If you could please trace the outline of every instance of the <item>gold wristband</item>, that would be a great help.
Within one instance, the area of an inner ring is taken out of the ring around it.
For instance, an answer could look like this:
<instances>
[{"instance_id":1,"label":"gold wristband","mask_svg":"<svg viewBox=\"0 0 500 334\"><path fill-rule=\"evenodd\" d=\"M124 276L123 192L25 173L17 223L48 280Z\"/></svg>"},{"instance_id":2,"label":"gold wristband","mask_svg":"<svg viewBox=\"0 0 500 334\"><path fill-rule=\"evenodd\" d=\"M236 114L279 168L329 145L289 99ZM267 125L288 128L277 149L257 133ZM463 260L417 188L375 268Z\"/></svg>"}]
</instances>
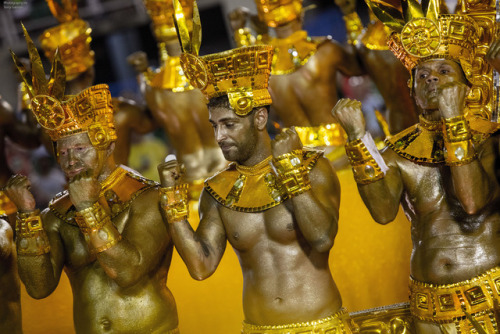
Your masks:
<instances>
[{"instance_id":1,"label":"gold wristband","mask_svg":"<svg viewBox=\"0 0 500 334\"><path fill-rule=\"evenodd\" d=\"M311 189L311 186L309 178L309 172L307 168L302 165L302 161L303 151L301 150L294 150L293 152L280 155L279 157L271 160L278 177L278 182L283 186L290 197L296 196L305 192Z\"/></svg>"},{"instance_id":2,"label":"gold wristband","mask_svg":"<svg viewBox=\"0 0 500 334\"><path fill-rule=\"evenodd\" d=\"M368 184L379 180L383 178L384 174L378 164L372 156L361 139L357 139L349 142L345 145L346 153L352 167L354 176L356 182L360 184Z\"/></svg>"},{"instance_id":3,"label":"gold wristband","mask_svg":"<svg viewBox=\"0 0 500 334\"><path fill-rule=\"evenodd\" d=\"M348 43L353 44L357 44L358 36L362 33L363 29L363 25L357 13L355 12L348 14L343 16L347 33L347 37Z\"/></svg>"},{"instance_id":4,"label":"gold wristband","mask_svg":"<svg viewBox=\"0 0 500 334\"><path fill-rule=\"evenodd\" d=\"M172 223L184 220L188 218L189 212L188 192L189 184L186 183L173 187L160 188L161 204L160 206L166 216L168 223Z\"/></svg>"},{"instance_id":5,"label":"gold wristband","mask_svg":"<svg viewBox=\"0 0 500 334\"><path fill-rule=\"evenodd\" d=\"M36 256L45 254L50 251L50 244L42 223L39 210L26 213L18 212L16 219L16 239L17 251L19 255Z\"/></svg>"},{"instance_id":6,"label":"gold wristband","mask_svg":"<svg viewBox=\"0 0 500 334\"><path fill-rule=\"evenodd\" d=\"M446 164L452 166L459 166L467 164L476 159L476 153L472 143L472 136L470 130L469 124L464 116L458 116L456 117L444 119L443 127L444 135L444 141L446 152Z\"/></svg>"},{"instance_id":7,"label":"gold wristband","mask_svg":"<svg viewBox=\"0 0 500 334\"><path fill-rule=\"evenodd\" d=\"M105 251L118 243L122 239L121 235L113 224L110 217L99 203L98 201L90 207L77 212L75 216L75 219L89 247L90 253L95 254Z\"/></svg>"}]
</instances>

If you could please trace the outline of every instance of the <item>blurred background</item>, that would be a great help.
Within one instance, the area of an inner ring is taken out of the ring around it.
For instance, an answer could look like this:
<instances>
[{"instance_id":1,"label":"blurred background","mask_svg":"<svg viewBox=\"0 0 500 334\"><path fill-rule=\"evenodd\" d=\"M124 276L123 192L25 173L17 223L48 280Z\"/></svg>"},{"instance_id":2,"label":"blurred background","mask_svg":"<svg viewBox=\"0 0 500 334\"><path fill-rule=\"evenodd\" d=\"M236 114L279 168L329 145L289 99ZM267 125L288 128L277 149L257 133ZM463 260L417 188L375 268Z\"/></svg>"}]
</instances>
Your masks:
<instances>
[{"instance_id":1,"label":"blurred background","mask_svg":"<svg viewBox=\"0 0 500 334\"><path fill-rule=\"evenodd\" d=\"M370 217L358 194L350 169L338 171L342 189L342 200L340 216L340 228L331 257L331 268L344 300L344 305L351 311L359 310L406 301L411 244L409 223L402 214L389 226L378 226ZM92 29L92 48L95 53L96 83L108 83L113 96L123 96L143 104L134 72L125 59L131 53L142 50L147 53L150 66L159 66L158 49L150 27L150 20L141 0L80 0L79 5L80 17L89 22ZM181 334L218 334L239 333L243 314L241 306L242 280L238 259L229 246L222 262L214 276L203 282L193 281L178 255L174 253L168 285L177 300ZM20 23L24 24L37 46L39 35L46 29L58 24L44 0L4 1L0 11L0 95L13 106L17 105L17 89L18 81L9 52L11 48L20 58L28 55ZM23 325L25 333L73 333L71 288L64 274L58 288L50 297L38 301L31 299L23 289ZM65 181L51 156L42 148L26 151L7 140L6 154L9 165L14 172L29 175L34 185L38 206L44 208L52 196L63 189ZM202 55L234 48L227 13L243 5L256 13L253 0L198 0L203 30ZM341 43L345 43L346 33L341 13L332 0L304 1L304 7L315 4L305 15L304 26L310 36L330 35ZM156 166L168 152L168 140L161 130L147 135L134 137L129 165L150 179L157 179ZM347 96L363 100L370 110L383 108L383 100L366 77L343 78L339 75L340 96ZM363 21L367 23L368 15L365 3L358 0L357 10ZM391 235L394 248L400 249L397 255L386 252L387 235ZM369 272L364 268L367 261L372 262ZM372 132L381 131L373 121ZM45 59L46 73L51 65ZM373 116L367 115L369 124Z\"/></svg>"}]
</instances>

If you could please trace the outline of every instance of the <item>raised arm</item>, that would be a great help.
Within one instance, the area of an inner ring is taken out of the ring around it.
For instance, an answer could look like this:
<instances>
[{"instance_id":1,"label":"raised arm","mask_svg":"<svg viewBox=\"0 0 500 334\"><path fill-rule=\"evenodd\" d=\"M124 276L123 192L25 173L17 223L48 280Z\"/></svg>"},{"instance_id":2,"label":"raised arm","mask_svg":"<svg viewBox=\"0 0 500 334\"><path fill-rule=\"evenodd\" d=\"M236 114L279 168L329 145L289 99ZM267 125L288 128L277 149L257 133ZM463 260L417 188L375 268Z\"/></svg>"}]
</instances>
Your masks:
<instances>
[{"instance_id":1,"label":"raised arm","mask_svg":"<svg viewBox=\"0 0 500 334\"><path fill-rule=\"evenodd\" d=\"M284 180L285 187L289 190L293 213L300 230L305 238L313 248L319 252L328 252L333 245L338 228L338 220L340 200L340 185L335 172L326 158L319 158L315 166L309 171L302 165L296 165L286 171L287 166L292 166L291 161L302 158L301 153L302 145L298 136L294 129L289 129L276 136L272 143L273 157L273 164L280 179ZM288 180L292 174L299 175L305 179L298 186L290 185L297 190L290 189Z\"/></svg>"},{"instance_id":2,"label":"raised arm","mask_svg":"<svg viewBox=\"0 0 500 334\"><path fill-rule=\"evenodd\" d=\"M454 190L455 194L465 211L470 214L475 214L491 201L494 193L493 190L496 182L490 178L477 155L472 143L472 137L468 123L464 116L465 101L468 91L468 87L462 83L453 82L443 86L439 93L438 101L439 103L439 109L444 125L443 136L445 140L445 146L447 149L446 161L450 168Z\"/></svg>"},{"instance_id":3,"label":"raised arm","mask_svg":"<svg viewBox=\"0 0 500 334\"><path fill-rule=\"evenodd\" d=\"M399 168L393 159L386 161L378 151L372 138L365 130L365 123L361 108L361 104L359 101L347 99L341 99L332 110L332 113L346 132L348 136L348 142L346 145L346 151L351 164L361 197L375 221L381 224L386 224L394 220L398 212L403 190L403 185Z\"/></svg>"},{"instance_id":4,"label":"raised arm","mask_svg":"<svg viewBox=\"0 0 500 334\"><path fill-rule=\"evenodd\" d=\"M57 286L61 275L64 264L64 250L59 231L59 219L57 218L47 210L41 215L37 209L36 211L35 201L29 190L30 184L29 180L25 176L19 175L14 175L9 180L5 189L6 194L16 205L19 210L16 225L16 239L19 275L26 287L28 294L34 298L39 299L44 298L51 294Z\"/></svg>"},{"instance_id":5,"label":"raised arm","mask_svg":"<svg viewBox=\"0 0 500 334\"><path fill-rule=\"evenodd\" d=\"M90 252L96 254L100 265L107 275L122 287L129 287L138 283L158 266L163 257L170 242L167 231L162 219L158 204L159 198L157 189L148 189L133 200L128 211L119 215L112 221L110 216L104 209L98 201L101 187L98 181L91 176L91 172L85 172L72 179L68 187L71 201L78 211L75 218L88 244Z\"/></svg>"},{"instance_id":6,"label":"raised arm","mask_svg":"<svg viewBox=\"0 0 500 334\"><path fill-rule=\"evenodd\" d=\"M226 233L218 209L216 201L204 190L201 195L199 208L200 218L200 222L195 232L187 220L187 207L188 205L186 184L179 184L179 178L180 172L176 160L174 160L168 163L164 163L158 166L162 187L161 207L163 208L164 218L167 223L172 239L176 248L187 267L192 277L197 280L202 280L207 278L214 273L224 253L227 242Z\"/></svg>"}]
</instances>

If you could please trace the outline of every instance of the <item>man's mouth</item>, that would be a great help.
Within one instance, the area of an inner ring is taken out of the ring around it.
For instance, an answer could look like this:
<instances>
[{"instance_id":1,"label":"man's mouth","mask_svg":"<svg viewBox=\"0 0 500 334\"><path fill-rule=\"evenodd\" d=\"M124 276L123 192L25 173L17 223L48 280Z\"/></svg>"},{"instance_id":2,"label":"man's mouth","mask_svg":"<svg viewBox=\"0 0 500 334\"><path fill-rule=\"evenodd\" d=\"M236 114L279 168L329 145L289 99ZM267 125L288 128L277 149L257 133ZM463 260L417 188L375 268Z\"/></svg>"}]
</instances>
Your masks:
<instances>
[{"instance_id":1,"label":"man's mouth","mask_svg":"<svg viewBox=\"0 0 500 334\"><path fill-rule=\"evenodd\" d=\"M71 179L79 174L84 171L84 168L77 168L79 169L75 169L66 171L66 176L70 179Z\"/></svg>"}]
</instances>

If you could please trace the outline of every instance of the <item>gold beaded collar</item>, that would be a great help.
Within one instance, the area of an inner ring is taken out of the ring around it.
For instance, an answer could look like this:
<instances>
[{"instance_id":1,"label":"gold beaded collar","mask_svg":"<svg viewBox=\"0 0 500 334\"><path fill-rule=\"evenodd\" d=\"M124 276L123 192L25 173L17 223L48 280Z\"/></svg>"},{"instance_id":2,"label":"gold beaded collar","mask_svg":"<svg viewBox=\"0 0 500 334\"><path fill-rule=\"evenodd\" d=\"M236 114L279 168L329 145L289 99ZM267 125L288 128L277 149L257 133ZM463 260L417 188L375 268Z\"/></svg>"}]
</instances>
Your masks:
<instances>
[{"instance_id":1,"label":"gold beaded collar","mask_svg":"<svg viewBox=\"0 0 500 334\"><path fill-rule=\"evenodd\" d=\"M314 41L308 36L306 31L300 30L285 38L274 38L268 43L274 47L274 53L271 70L271 74L276 75L282 75L294 72L300 67L306 64L310 57L314 55L318 47L321 42Z\"/></svg>"},{"instance_id":2,"label":"gold beaded collar","mask_svg":"<svg viewBox=\"0 0 500 334\"><path fill-rule=\"evenodd\" d=\"M386 144L399 155L414 162L421 163L435 164L444 163L445 157L443 150L444 148L444 141L442 135L442 121L429 121L420 116L420 123L404 130L386 140Z\"/></svg>"},{"instance_id":3,"label":"gold beaded collar","mask_svg":"<svg viewBox=\"0 0 500 334\"><path fill-rule=\"evenodd\" d=\"M253 166L242 166L232 162L228 167L205 181L205 189L217 202L226 207L233 210L243 212L260 212L278 205L288 198L286 192L277 181L276 175L272 169L270 162L273 157L270 156ZM304 150L303 163L309 170L313 168L317 161L322 155L322 151L311 149Z\"/></svg>"}]
</instances>

